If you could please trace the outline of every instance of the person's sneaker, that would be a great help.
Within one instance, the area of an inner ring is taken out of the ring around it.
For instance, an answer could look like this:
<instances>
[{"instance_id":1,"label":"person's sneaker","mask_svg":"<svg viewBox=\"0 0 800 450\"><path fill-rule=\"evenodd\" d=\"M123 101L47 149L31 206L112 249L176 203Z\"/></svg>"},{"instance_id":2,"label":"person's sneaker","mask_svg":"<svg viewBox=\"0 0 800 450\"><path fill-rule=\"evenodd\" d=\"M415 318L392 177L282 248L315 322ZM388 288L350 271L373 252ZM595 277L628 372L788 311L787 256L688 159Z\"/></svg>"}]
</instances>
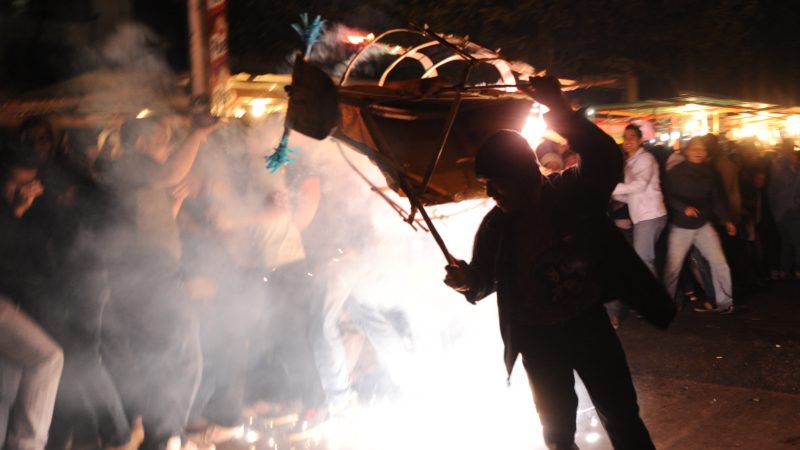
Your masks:
<instances>
[{"instance_id":1,"label":"person's sneaker","mask_svg":"<svg viewBox=\"0 0 800 450\"><path fill-rule=\"evenodd\" d=\"M730 315L739 314L747 311L746 307L740 306L736 306L732 305L728 307L716 311L721 315Z\"/></svg>"},{"instance_id":2,"label":"person's sneaker","mask_svg":"<svg viewBox=\"0 0 800 450\"><path fill-rule=\"evenodd\" d=\"M692 309L696 312L705 313L712 312L716 311L714 307L710 302L706 301L697 306Z\"/></svg>"}]
</instances>

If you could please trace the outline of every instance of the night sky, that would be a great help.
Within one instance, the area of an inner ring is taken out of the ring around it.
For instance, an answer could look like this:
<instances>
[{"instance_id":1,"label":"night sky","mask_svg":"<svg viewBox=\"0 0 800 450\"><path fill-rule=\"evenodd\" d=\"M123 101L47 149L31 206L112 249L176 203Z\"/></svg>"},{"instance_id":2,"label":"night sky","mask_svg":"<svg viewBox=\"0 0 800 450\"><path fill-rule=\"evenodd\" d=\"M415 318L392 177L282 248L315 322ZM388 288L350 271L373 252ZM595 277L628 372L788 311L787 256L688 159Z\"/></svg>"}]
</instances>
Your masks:
<instances>
[{"instance_id":1,"label":"night sky","mask_svg":"<svg viewBox=\"0 0 800 450\"><path fill-rule=\"evenodd\" d=\"M302 12L321 15L330 22L376 32L410 23L428 24L437 32L470 36L472 40L489 48L501 48L507 57L523 60L560 76L575 77L634 74L639 78L641 97L665 97L681 91L800 105L800 36L795 28L800 24L800 10L793 1L763 0L720 0L706 3L690 0L529 0L488 2L484 0L309 0L305 1L229 0L231 64L234 72L268 73L287 69L287 58L301 43L290 27ZM177 71L187 69L186 0L134 0L134 16L164 37L159 48ZM50 48L40 51L26 42L22 47L3 49L12 77L50 82L91 68L73 53ZM31 7L45 16L54 3L46 0L30 0ZM13 1L0 0L0 7L8 9Z\"/></svg>"},{"instance_id":2,"label":"night sky","mask_svg":"<svg viewBox=\"0 0 800 450\"><path fill-rule=\"evenodd\" d=\"M476 42L490 48L501 48L508 57L524 60L558 75L574 77L597 75L633 73L640 77L642 96L660 96L679 90L685 90L795 104L800 103L800 37L796 28L800 21L800 9L792 1L726 0L703 2L684 0L532 0L487 2L483 0L427 0L371 1L335 0L279 3L254 0L232 0L230 4L231 44L235 68L255 73L264 72L281 63L286 54L300 43L288 27L302 11L321 15L331 21L375 31L412 22L429 24L435 31L469 36Z\"/></svg>"}]
</instances>

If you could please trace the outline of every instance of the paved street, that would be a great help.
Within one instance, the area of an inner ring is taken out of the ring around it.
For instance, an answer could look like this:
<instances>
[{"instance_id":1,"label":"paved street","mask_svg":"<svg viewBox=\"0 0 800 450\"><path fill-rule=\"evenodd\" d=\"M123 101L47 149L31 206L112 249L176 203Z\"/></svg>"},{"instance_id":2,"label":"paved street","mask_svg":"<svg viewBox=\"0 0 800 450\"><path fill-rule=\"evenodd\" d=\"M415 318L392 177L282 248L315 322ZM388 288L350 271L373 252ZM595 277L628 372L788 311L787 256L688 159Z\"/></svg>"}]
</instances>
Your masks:
<instances>
[{"instance_id":1,"label":"paved street","mask_svg":"<svg viewBox=\"0 0 800 450\"><path fill-rule=\"evenodd\" d=\"M619 331L634 376L644 419L659 450L721 450L732 449L779 450L800 449L800 282L782 282L769 290L746 299L748 312L730 316L694 312L690 305L681 312L668 332L657 330L632 314L623 322ZM443 419L457 414L458 410L472 411L457 418L465 424L456 432L469 440L488 438L488 444L469 448L515 448L544 449L540 440L527 442L539 432L531 425L535 420L523 374L519 371L512 390L491 390L490 385L495 376L475 382L471 386L483 386L461 403L452 398L444 403L455 408L434 416ZM452 443L459 440L443 422L421 420L432 425L427 427L408 417L425 417L425 411L413 408L394 412L367 410L372 419L361 417L347 432L391 435L399 423L414 423L404 431L418 443L413 448L449 448L447 444L434 443L437 432ZM611 450L611 445L597 423L585 392L578 386L581 402L576 441L583 450ZM337 449L324 444L307 446L307 441L287 448ZM243 442L218 447L222 449L240 450L253 447ZM497 400L505 406L492 413L493 398L498 395L506 398ZM273 449L265 437L255 444L256 449ZM351 447L372 450L371 444ZM390 440L378 440L394 450ZM490 442L504 438L505 445Z\"/></svg>"},{"instance_id":2,"label":"paved street","mask_svg":"<svg viewBox=\"0 0 800 450\"><path fill-rule=\"evenodd\" d=\"M686 309L680 313L669 332L659 332L633 316L624 322L620 331L638 389L644 418L659 449L691 450L696 449L800 449L800 282L782 282L770 290L746 299L749 312L733 316L702 314ZM611 448L606 443L591 448Z\"/></svg>"}]
</instances>

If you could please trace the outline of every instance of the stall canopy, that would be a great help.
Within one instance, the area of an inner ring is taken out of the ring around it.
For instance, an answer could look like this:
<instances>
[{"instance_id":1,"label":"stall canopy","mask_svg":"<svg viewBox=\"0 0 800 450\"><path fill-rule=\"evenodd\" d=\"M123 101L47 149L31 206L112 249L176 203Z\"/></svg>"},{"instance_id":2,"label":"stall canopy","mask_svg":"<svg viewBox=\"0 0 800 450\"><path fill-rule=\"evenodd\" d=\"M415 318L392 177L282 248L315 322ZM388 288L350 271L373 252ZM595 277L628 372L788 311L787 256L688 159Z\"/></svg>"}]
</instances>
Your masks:
<instances>
[{"instance_id":1,"label":"stall canopy","mask_svg":"<svg viewBox=\"0 0 800 450\"><path fill-rule=\"evenodd\" d=\"M792 107L773 104L684 93L675 98L596 106L592 110L596 123L608 133L620 140L626 125L630 123L640 124L647 139L668 143L694 136L713 133L734 141L751 137L765 144L772 145L785 138L796 139L800 136L800 107Z\"/></svg>"}]
</instances>

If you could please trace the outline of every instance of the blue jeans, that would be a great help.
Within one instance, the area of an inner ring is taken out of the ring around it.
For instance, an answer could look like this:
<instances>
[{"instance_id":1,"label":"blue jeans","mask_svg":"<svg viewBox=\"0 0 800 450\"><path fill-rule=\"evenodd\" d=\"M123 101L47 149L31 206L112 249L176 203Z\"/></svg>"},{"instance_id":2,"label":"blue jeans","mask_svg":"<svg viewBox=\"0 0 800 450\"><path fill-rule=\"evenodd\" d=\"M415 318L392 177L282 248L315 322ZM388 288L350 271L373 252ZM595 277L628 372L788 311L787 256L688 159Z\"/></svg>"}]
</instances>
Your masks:
<instances>
[{"instance_id":1,"label":"blue jeans","mask_svg":"<svg viewBox=\"0 0 800 450\"><path fill-rule=\"evenodd\" d=\"M633 246L636 252L653 274L657 276L655 267L656 253L656 243L665 227L667 222L667 215L653 219L645 220L634 224L633 229Z\"/></svg>"},{"instance_id":2,"label":"blue jeans","mask_svg":"<svg viewBox=\"0 0 800 450\"><path fill-rule=\"evenodd\" d=\"M689 249L693 246L699 251L708 262L711 270L717 308L723 309L733 305L732 293L732 284L730 270L723 252L719 237L710 222L697 229L687 229L674 226L670 226L666 264L665 269L664 280L668 293L675 299L679 275Z\"/></svg>"},{"instance_id":3,"label":"blue jeans","mask_svg":"<svg viewBox=\"0 0 800 450\"><path fill-rule=\"evenodd\" d=\"M407 359L408 355L400 336L384 315L374 306L368 303L374 293L360 280L369 279L370 268L367 261L361 255L351 259L343 258L340 264L331 264L315 273L315 278L319 274L321 283L317 289L317 294L310 306L310 337L321 382L329 404L335 405L346 401L352 392L345 343L338 323L346 313L350 323L367 337L388 370L393 382L402 386L408 377L404 372L408 368Z\"/></svg>"}]
</instances>

